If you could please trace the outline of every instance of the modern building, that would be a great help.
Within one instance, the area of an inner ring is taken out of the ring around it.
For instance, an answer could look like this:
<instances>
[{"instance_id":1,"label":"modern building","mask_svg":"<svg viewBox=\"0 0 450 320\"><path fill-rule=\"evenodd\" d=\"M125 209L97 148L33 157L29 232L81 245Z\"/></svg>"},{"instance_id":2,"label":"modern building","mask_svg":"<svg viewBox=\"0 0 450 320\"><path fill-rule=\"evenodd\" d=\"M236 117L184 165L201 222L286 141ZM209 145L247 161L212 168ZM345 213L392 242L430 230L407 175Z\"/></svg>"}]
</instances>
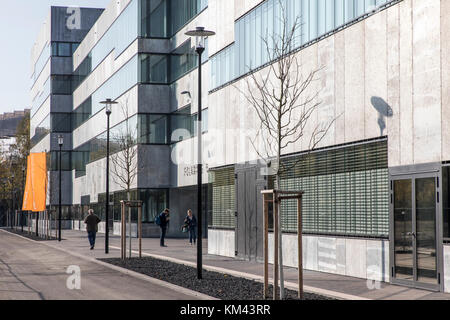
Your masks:
<instances>
[{"instance_id":1,"label":"modern building","mask_svg":"<svg viewBox=\"0 0 450 320\"><path fill-rule=\"evenodd\" d=\"M65 218L69 218L72 201L72 183L70 161L72 146L72 54L100 15L104 9L81 8L75 7L51 7L49 14L42 26L37 39L32 49L31 60L31 96L32 102L30 126L31 152L47 152L48 156L49 181L48 186L49 190L47 202L49 206L58 205L58 155L59 149L58 136L62 135L64 139L62 158L62 183L64 192L62 194L63 214Z\"/></svg>"},{"instance_id":2,"label":"modern building","mask_svg":"<svg viewBox=\"0 0 450 320\"><path fill-rule=\"evenodd\" d=\"M308 150L308 136L283 151L283 163L293 165L293 169L282 175L280 189L303 190L303 265L307 269L450 292L449 197L450 131L445 124L449 121L450 45L445 32L450 25L450 3L445 0L282 0L289 14L288 25L298 17L302 23L291 52L301 63L302 76L319 69L311 90L319 93L314 100L321 103L304 132L311 133L316 125L335 119L327 135L314 150ZM116 0L107 7L73 53L72 113L70 171L73 186L71 196L73 228L80 228L84 205L101 212L105 205L105 156L106 114L100 101L110 98L119 103L112 107L111 134L118 137L126 128L132 128L135 139L137 176L132 185L132 198L143 200L147 235L155 234L154 217L165 207L171 208L172 218L168 236L181 236L179 227L188 208L196 209L196 165L197 63L194 40L184 34L199 25L215 31L217 35L208 39L203 62L203 127L205 169L203 173L208 244L208 253L253 260L262 259L262 189L273 187L273 179L265 174L266 169L249 140L261 125L245 96L249 76L264 74L271 65L262 40L280 33L280 3L275 0L222 1L218 0ZM283 207L283 227L284 264L297 266L295 206L288 201ZM118 233L119 201L126 197L123 187L111 176L112 227Z\"/></svg>"}]
</instances>

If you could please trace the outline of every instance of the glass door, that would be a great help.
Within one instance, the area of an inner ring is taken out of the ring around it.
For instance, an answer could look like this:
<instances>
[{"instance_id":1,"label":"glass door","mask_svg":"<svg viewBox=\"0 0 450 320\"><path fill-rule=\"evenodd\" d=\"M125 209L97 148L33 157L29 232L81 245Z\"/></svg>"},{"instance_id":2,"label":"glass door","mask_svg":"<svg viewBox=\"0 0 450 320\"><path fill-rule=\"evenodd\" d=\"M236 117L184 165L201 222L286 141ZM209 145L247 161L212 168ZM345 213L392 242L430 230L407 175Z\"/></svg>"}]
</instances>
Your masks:
<instances>
[{"instance_id":1,"label":"glass door","mask_svg":"<svg viewBox=\"0 0 450 320\"><path fill-rule=\"evenodd\" d=\"M393 218L392 225L393 254L390 256L393 258L392 273L393 282L422 288L439 290L437 251L437 184L437 176L430 177L410 177L403 179L393 180L392 197L392 214Z\"/></svg>"}]
</instances>

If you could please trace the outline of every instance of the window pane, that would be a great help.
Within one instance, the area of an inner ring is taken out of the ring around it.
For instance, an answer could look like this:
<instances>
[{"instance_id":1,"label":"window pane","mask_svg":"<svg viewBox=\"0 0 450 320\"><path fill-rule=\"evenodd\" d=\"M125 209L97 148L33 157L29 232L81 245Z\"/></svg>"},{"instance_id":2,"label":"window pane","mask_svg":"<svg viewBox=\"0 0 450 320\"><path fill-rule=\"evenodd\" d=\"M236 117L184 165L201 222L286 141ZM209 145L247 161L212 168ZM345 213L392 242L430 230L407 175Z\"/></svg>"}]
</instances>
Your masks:
<instances>
[{"instance_id":1,"label":"window pane","mask_svg":"<svg viewBox=\"0 0 450 320\"><path fill-rule=\"evenodd\" d=\"M71 44L69 43L59 43L58 46L58 55L64 57L66 57L71 56L72 52L71 48Z\"/></svg>"}]
</instances>

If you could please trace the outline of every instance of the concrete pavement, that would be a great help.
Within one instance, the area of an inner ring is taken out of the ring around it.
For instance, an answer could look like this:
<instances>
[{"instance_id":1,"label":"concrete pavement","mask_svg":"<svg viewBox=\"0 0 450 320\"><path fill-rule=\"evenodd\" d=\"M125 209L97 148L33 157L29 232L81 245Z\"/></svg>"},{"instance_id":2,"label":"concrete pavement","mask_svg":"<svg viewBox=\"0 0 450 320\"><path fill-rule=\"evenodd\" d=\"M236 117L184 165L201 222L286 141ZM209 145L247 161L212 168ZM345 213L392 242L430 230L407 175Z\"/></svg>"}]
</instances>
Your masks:
<instances>
[{"instance_id":1,"label":"concrete pavement","mask_svg":"<svg viewBox=\"0 0 450 320\"><path fill-rule=\"evenodd\" d=\"M363 279L313 271L304 270L304 280L305 290L341 299L362 300L370 300L374 299L387 300L450 300L450 294L404 287L387 283L380 283L375 286ZM167 247L159 247L159 239L149 238L144 238L142 245L144 255L155 257L189 265L196 266L196 247L188 245L188 239L166 239ZM203 258L204 268L212 271L216 271L261 281L263 274L263 267L261 263L254 261L244 261L233 258L211 255L207 255L207 240L203 242ZM110 237L110 251L109 255L104 255L104 234L98 234L96 250L90 252L86 233L72 230L63 230L63 236L65 240L60 243L51 241L52 245L64 247L70 251L93 257L120 257L120 239L117 235ZM287 288L297 289L297 269L285 267L285 279ZM138 241L133 237L132 242L133 256L137 256ZM269 269L270 278L273 272L270 264Z\"/></svg>"},{"instance_id":2,"label":"concrete pavement","mask_svg":"<svg viewBox=\"0 0 450 320\"><path fill-rule=\"evenodd\" d=\"M304 270L304 283L306 291L325 295L340 299L361 300L370 300L374 299L387 300L412 300L416 299L431 300L435 299L444 300L450 300L450 294L416 289L384 283L380 283L375 286L363 279L312 271ZM92 259L108 257L120 257L120 238L116 236L110 236L110 252L107 256L104 252L104 234L98 234L96 248L90 252L86 233L81 231L63 230L63 242L46 241L44 245L69 252L73 255ZM150 256L196 267L196 247L188 245L188 239L166 239L167 247L159 247L159 239L144 238L142 245L144 255ZM203 259L204 268L211 271L215 271L261 281L263 273L263 268L261 263L254 261L244 261L233 258L217 256L207 254L207 240L204 240L203 247L204 254ZM287 288L296 289L297 283L297 269L285 267L285 279ZM138 241L134 237L132 241L133 257L137 256ZM270 264L268 273L272 276L272 269Z\"/></svg>"},{"instance_id":3,"label":"concrete pavement","mask_svg":"<svg viewBox=\"0 0 450 320\"><path fill-rule=\"evenodd\" d=\"M92 261L79 255L64 252L51 246L51 242L44 243L32 241L10 233L0 229L0 300L58 300L62 299L73 300L97 300L101 299L110 300L139 300L144 299L151 300L155 299L162 300L192 300L209 298L185 289L181 290L176 286L157 281L142 281L147 280L145 276L121 272L116 268L112 268ZM81 290L70 290L67 286L67 281L71 274L66 273L69 266L79 266L81 273Z\"/></svg>"}]
</instances>

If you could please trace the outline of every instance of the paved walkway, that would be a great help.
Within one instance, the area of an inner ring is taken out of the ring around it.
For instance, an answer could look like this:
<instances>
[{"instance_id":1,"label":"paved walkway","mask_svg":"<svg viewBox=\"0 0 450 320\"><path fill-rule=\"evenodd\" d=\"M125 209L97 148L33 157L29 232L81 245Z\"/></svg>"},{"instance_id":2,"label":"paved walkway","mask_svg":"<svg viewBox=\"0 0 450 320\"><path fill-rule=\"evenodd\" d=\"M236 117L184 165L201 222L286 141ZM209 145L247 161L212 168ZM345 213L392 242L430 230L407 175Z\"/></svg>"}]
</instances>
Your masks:
<instances>
[{"instance_id":1,"label":"paved walkway","mask_svg":"<svg viewBox=\"0 0 450 320\"><path fill-rule=\"evenodd\" d=\"M108 264L71 253L52 248L50 242L37 242L0 230L0 300L100 300L155 300L178 300L209 299L207 296L142 275L128 274ZM76 266L80 271L80 290L69 288L77 283L69 280L72 275L67 273L69 266Z\"/></svg>"},{"instance_id":2,"label":"paved walkway","mask_svg":"<svg viewBox=\"0 0 450 320\"><path fill-rule=\"evenodd\" d=\"M357 278L305 270L304 275L305 290L342 299L359 299L404 300L421 299L432 300L441 299L450 300L450 294L409 288L385 283L381 283L378 289L370 289L366 280ZM110 254L104 255L104 238L103 234L98 234L96 250L90 251L88 241L85 232L69 230L63 230L63 240L59 243L55 241L50 242L52 246L59 247L74 253L94 258L113 257L120 257L120 238L116 236L110 236ZM142 242L143 254L146 255L194 266L196 265L196 247L189 245L188 240L178 239L166 239L167 247L159 247L159 239L144 238ZM204 268L213 271L217 271L261 281L263 274L263 267L261 263L250 261L245 261L227 257L216 256L207 254L207 240L203 244L204 257L203 258ZM297 283L297 269L285 267L285 274L286 287L296 289ZM133 256L137 256L138 241L134 237L132 243ZM269 266L270 275L272 274L271 266Z\"/></svg>"}]
</instances>

